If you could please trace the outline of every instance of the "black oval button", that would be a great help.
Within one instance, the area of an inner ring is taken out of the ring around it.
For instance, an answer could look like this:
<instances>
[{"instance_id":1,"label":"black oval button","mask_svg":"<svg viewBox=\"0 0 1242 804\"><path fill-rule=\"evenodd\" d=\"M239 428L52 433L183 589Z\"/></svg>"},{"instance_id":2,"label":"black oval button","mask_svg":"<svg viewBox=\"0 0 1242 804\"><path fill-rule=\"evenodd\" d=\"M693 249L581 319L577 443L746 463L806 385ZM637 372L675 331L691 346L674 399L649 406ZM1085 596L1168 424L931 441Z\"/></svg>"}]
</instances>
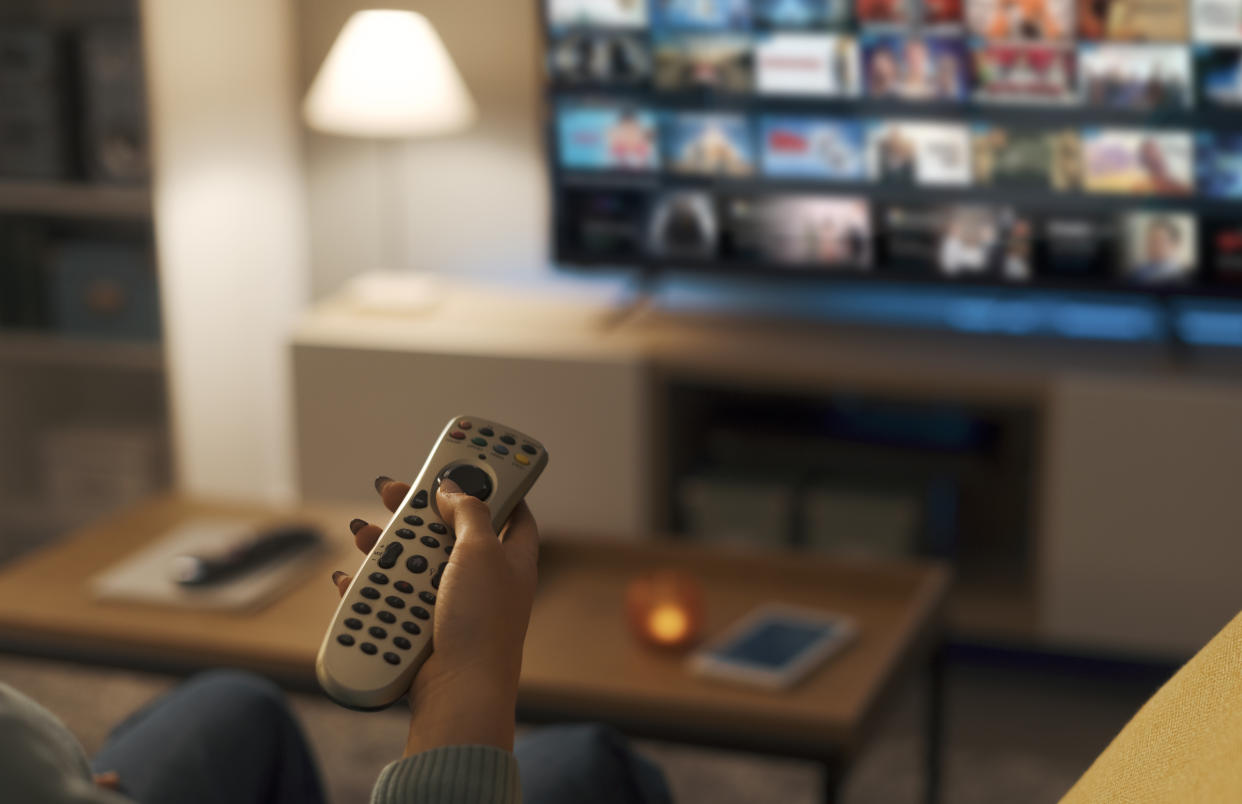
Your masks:
<instances>
[{"instance_id":1,"label":"black oval button","mask_svg":"<svg viewBox=\"0 0 1242 804\"><path fill-rule=\"evenodd\" d=\"M423 518L417 515L409 515L404 518L405 523L413 527L417 527L424 524Z\"/></svg>"},{"instance_id":2,"label":"black oval button","mask_svg":"<svg viewBox=\"0 0 1242 804\"><path fill-rule=\"evenodd\" d=\"M367 642L363 642L360 646L361 650L366 654L370 655L374 655L378 652L378 648L374 644Z\"/></svg>"},{"instance_id":3,"label":"black oval button","mask_svg":"<svg viewBox=\"0 0 1242 804\"><path fill-rule=\"evenodd\" d=\"M407 528L402 528L395 531L395 533L399 538L406 539L411 539L415 538L417 534L414 531Z\"/></svg>"},{"instance_id":4,"label":"black oval button","mask_svg":"<svg viewBox=\"0 0 1242 804\"><path fill-rule=\"evenodd\" d=\"M363 625L361 621L355 618L349 618L344 621L346 627L352 630L357 630L361 629Z\"/></svg>"},{"instance_id":5,"label":"black oval button","mask_svg":"<svg viewBox=\"0 0 1242 804\"><path fill-rule=\"evenodd\" d=\"M352 646L355 642L354 637L348 634L340 634L337 638L338 643L344 646Z\"/></svg>"},{"instance_id":6,"label":"black oval button","mask_svg":"<svg viewBox=\"0 0 1242 804\"><path fill-rule=\"evenodd\" d=\"M430 617L430 613L425 609L416 605L415 607L411 607L410 611L411 615L420 620L428 620Z\"/></svg>"},{"instance_id":7,"label":"black oval button","mask_svg":"<svg viewBox=\"0 0 1242 804\"><path fill-rule=\"evenodd\" d=\"M410 649L411 645L410 641L404 637L398 636L393 638L393 644L400 649L405 650Z\"/></svg>"},{"instance_id":8,"label":"black oval button","mask_svg":"<svg viewBox=\"0 0 1242 804\"><path fill-rule=\"evenodd\" d=\"M443 536L448 534L448 528L444 524L437 522L429 524L428 529L434 533Z\"/></svg>"},{"instance_id":9,"label":"black oval button","mask_svg":"<svg viewBox=\"0 0 1242 804\"><path fill-rule=\"evenodd\" d=\"M506 434L506 435L501 436L500 440L505 444L511 446L516 445L516 439L511 435Z\"/></svg>"},{"instance_id":10,"label":"black oval button","mask_svg":"<svg viewBox=\"0 0 1242 804\"><path fill-rule=\"evenodd\" d=\"M383 585L388 583L389 579L385 574L378 572L374 572L368 576L370 581L378 585Z\"/></svg>"},{"instance_id":11,"label":"black oval button","mask_svg":"<svg viewBox=\"0 0 1242 804\"><path fill-rule=\"evenodd\" d=\"M396 665L400 663L401 659L397 654L391 652L387 652L382 655L384 660L391 665Z\"/></svg>"},{"instance_id":12,"label":"black oval button","mask_svg":"<svg viewBox=\"0 0 1242 804\"><path fill-rule=\"evenodd\" d=\"M396 616L392 612L385 610L381 610L376 615L379 620L387 624L395 624L396 620Z\"/></svg>"},{"instance_id":13,"label":"black oval button","mask_svg":"<svg viewBox=\"0 0 1242 804\"><path fill-rule=\"evenodd\" d=\"M449 469L443 476L455 482L464 492L481 500L486 501L493 491L493 485L490 475L481 468L473 464L460 464Z\"/></svg>"},{"instance_id":14,"label":"black oval button","mask_svg":"<svg viewBox=\"0 0 1242 804\"><path fill-rule=\"evenodd\" d=\"M398 542L390 542L384 551L378 562L378 566L383 569L390 569L395 566L398 559L404 550L402 543Z\"/></svg>"},{"instance_id":15,"label":"black oval button","mask_svg":"<svg viewBox=\"0 0 1242 804\"><path fill-rule=\"evenodd\" d=\"M435 549L440 547L440 541L432 536L424 536L420 541L427 547Z\"/></svg>"},{"instance_id":16,"label":"black oval button","mask_svg":"<svg viewBox=\"0 0 1242 804\"><path fill-rule=\"evenodd\" d=\"M381 596L379 591L371 587L365 587L360 591L360 595L364 598L371 600L377 599Z\"/></svg>"},{"instance_id":17,"label":"black oval button","mask_svg":"<svg viewBox=\"0 0 1242 804\"><path fill-rule=\"evenodd\" d=\"M409 571L414 574L420 574L426 571L429 565L427 559L422 556L412 556L406 561L406 566Z\"/></svg>"},{"instance_id":18,"label":"black oval button","mask_svg":"<svg viewBox=\"0 0 1242 804\"><path fill-rule=\"evenodd\" d=\"M421 627L413 622L407 621L402 624L403 630L412 635L419 635L421 632Z\"/></svg>"},{"instance_id":19,"label":"black oval button","mask_svg":"<svg viewBox=\"0 0 1242 804\"><path fill-rule=\"evenodd\" d=\"M403 609L406 604L404 599L394 596L389 596L384 601L391 607L395 609Z\"/></svg>"},{"instance_id":20,"label":"black oval button","mask_svg":"<svg viewBox=\"0 0 1242 804\"><path fill-rule=\"evenodd\" d=\"M428 495L426 490L419 490L413 497L410 504L413 509L422 509L427 507L428 503Z\"/></svg>"},{"instance_id":21,"label":"black oval button","mask_svg":"<svg viewBox=\"0 0 1242 804\"><path fill-rule=\"evenodd\" d=\"M435 594L425 591L419 594L420 600L429 605L435 605L437 599Z\"/></svg>"},{"instance_id":22,"label":"black oval button","mask_svg":"<svg viewBox=\"0 0 1242 804\"><path fill-rule=\"evenodd\" d=\"M374 626L367 630L369 634L376 639L382 640L387 638L387 633L385 629L377 626Z\"/></svg>"},{"instance_id":23,"label":"black oval button","mask_svg":"<svg viewBox=\"0 0 1242 804\"><path fill-rule=\"evenodd\" d=\"M365 615L370 614L372 610L371 606L363 602L356 602L352 607L354 612Z\"/></svg>"},{"instance_id":24,"label":"black oval button","mask_svg":"<svg viewBox=\"0 0 1242 804\"><path fill-rule=\"evenodd\" d=\"M414 590L413 585L405 581L399 581L394 584L394 589L399 592L406 594L411 594Z\"/></svg>"}]
</instances>

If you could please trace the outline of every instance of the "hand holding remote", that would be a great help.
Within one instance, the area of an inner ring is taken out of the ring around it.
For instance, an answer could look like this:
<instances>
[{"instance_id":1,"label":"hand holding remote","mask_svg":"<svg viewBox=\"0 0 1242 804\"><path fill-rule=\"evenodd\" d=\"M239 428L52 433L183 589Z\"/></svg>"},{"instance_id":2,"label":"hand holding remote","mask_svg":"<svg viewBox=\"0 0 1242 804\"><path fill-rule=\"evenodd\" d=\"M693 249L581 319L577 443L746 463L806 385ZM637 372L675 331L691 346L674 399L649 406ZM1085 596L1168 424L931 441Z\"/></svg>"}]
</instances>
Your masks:
<instances>
[{"instance_id":1,"label":"hand holding remote","mask_svg":"<svg viewBox=\"0 0 1242 804\"><path fill-rule=\"evenodd\" d=\"M524 641L536 584L539 531L525 503L518 504L500 538L493 532L488 504L462 492L447 479L440 486L435 505L457 538L440 586L434 616L435 649L415 677L409 698L413 712L406 756L443 745L482 744L512 750L517 689ZM383 477L375 483L387 509L396 511L409 494L410 485ZM380 527L356 519L351 525L358 548L368 555L383 532ZM353 579L340 571L332 577L342 595Z\"/></svg>"}]
</instances>

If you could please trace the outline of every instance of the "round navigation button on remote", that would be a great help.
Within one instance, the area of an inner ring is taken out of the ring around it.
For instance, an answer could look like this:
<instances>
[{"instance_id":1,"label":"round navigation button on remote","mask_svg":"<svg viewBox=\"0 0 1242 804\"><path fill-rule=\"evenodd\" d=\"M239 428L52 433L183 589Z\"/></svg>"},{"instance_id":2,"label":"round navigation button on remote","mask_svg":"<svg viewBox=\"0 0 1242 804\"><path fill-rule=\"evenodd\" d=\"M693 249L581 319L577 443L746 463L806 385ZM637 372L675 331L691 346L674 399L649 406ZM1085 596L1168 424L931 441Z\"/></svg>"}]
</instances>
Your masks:
<instances>
[{"instance_id":1,"label":"round navigation button on remote","mask_svg":"<svg viewBox=\"0 0 1242 804\"><path fill-rule=\"evenodd\" d=\"M485 470L472 464L459 464L451 468L441 476L453 481L466 493L482 501L486 501L491 495L494 489L491 477Z\"/></svg>"}]
</instances>

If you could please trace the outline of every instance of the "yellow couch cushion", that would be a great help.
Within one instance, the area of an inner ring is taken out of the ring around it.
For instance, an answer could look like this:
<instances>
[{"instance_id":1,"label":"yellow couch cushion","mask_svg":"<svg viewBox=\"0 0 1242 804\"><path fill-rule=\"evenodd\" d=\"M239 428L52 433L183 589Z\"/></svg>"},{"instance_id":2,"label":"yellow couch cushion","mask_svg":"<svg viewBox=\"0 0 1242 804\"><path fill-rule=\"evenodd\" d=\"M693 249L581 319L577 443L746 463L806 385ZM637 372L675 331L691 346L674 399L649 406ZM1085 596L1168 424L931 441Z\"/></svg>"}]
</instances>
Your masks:
<instances>
[{"instance_id":1,"label":"yellow couch cushion","mask_svg":"<svg viewBox=\"0 0 1242 804\"><path fill-rule=\"evenodd\" d=\"M1144 705L1063 799L1063 804L1131 802L1242 802L1242 615L1238 616Z\"/></svg>"}]
</instances>

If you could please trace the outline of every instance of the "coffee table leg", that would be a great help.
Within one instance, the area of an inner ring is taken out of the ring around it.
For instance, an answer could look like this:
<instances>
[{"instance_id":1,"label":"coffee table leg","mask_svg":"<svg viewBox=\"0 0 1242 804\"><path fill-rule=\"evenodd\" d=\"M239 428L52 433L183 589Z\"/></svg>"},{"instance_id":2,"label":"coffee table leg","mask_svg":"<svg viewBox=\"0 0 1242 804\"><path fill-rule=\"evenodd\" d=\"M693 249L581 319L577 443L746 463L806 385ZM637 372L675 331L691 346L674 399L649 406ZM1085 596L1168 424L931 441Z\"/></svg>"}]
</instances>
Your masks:
<instances>
[{"instance_id":1,"label":"coffee table leg","mask_svg":"<svg viewBox=\"0 0 1242 804\"><path fill-rule=\"evenodd\" d=\"M927 804L939 804L942 781L944 711L944 681L946 658L943 644L938 644L931 653L927 670L927 691L925 733L925 800Z\"/></svg>"},{"instance_id":2,"label":"coffee table leg","mask_svg":"<svg viewBox=\"0 0 1242 804\"><path fill-rule=\"evenodd\" d=\"M837 804L840 799L840 794L845 774L845 764L838 758L832 757L821 761L823 789L823 799L824 804Z\"/></svg>"}]
</instances>

